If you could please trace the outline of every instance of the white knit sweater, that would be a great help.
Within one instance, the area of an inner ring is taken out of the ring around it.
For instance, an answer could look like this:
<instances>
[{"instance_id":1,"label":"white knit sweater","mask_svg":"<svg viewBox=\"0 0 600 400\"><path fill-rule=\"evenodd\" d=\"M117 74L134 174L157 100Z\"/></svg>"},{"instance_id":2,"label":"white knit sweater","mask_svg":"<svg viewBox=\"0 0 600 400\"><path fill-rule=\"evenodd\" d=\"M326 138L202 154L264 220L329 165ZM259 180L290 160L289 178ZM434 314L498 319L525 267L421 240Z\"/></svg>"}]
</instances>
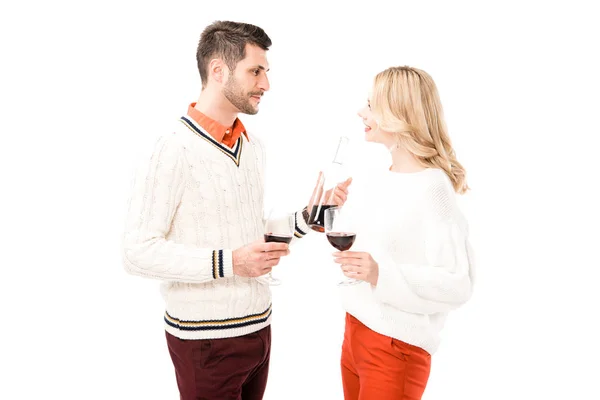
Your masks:
<instances>
[{"instance_id":1,"label":"white knit sweater","mask_svg":"<svg viewBox=\"0 0 600 400\"><path fill-rule=\"evenodd\" d=\"M468 225L456 202L456 196L450 181L443 171L436 169L429 169L416 173L396 173L387 171L370 176L366 183L356 179L344 211L349 213L356 224L357 238L352 250L369 252L379 265L379 276L376 288L367 283L341 288L344 309L372 330L422 348L431 354L437 350L442 329L448 312L466 302L471 296L474 274L472 254L468 240Z\"/></svg>"},{"instance_id":2,"label":"white knit sweater","mask_svg":"<svg viewBox=\"0 0 600 400\"><path fill-rule=\"evenodd\" d=\"M264 168L265 161L263 145L256 136L250 135L248 141L243 134L232 149L217 142L189 117L181 117L173 133L160 138L147 165L140 169L132 191L123 244L124 269L133 274L163 280L161 291L166 303L165 330L181 339L196 339L234 337L257 331L268 325L271 317L271 294L269 286L258 279L233 275L232 262L232 251L264 236L263 206ZM296 215L296 238L302 237L309 230L300 211Z\"/></svg>"}]
</instances>

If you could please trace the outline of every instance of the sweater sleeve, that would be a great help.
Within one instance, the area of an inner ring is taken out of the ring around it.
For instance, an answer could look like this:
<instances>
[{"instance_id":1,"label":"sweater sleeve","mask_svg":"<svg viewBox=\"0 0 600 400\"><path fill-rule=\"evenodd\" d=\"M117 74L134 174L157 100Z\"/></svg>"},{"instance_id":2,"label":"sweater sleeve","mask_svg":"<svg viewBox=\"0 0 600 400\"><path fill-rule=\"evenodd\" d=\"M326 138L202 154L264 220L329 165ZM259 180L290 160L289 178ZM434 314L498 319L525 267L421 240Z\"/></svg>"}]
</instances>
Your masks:
<instances>
[{"instance_id":1,"label":"sweater sleeve","mask_svg":"<svg viewBox=\"0 0 600 400\"><path fill-rule=\"evenodd\" d=\"M468 238L466 221L447 212L448 207L435 207L432 218L425 225L425 264L396 263L389 254L383 254L378 261L379 267L379 275L377 285L373 290L376 297L381 301L408 312L424 314L431 314L450 311L465 303L471 297L474 280L474 269L473 254Z\"/></svg>"},{"instance_id":2,"label":"sweater sleeve","mask_svg":"<svg viewBox=\"0 0 600 400\"><path fill-rule=\"evenodd\" d=\"M233 276L232 257L232 249L206 249L178 243L166 239L172 221L185 189L184 170L182 146L174 136L163 137L158 141L148 164L139 170L133 185L127 216L123 245L123 259L125 270L134 275L158 279L198 283Z\"/></svg>"},{"instance_id":3,"label":"sweater sleeve","mask_svg":"<svg viewBox=\"0 0 600 400\"><path fill-rule=\"evenodd\" d=\"M303 237L310 232L310 228L307 224L305 219L303 215L303 209L295 212L295 228L294 237L292 243L299 239Z\"/></svg>"}]
</instances>

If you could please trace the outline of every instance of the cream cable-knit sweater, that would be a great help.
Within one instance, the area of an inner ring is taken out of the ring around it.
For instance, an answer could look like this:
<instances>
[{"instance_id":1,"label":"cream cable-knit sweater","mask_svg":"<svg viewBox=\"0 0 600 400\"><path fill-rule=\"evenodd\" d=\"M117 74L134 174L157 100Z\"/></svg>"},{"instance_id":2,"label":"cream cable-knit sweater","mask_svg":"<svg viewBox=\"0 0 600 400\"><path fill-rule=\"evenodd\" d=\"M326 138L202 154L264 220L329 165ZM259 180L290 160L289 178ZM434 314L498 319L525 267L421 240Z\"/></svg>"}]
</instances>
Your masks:
<instances>
[{"instance_id":1,"label":"cream cable-knit sweater","mask_svg":"<svg viewBox=\"0 0 600 400\"><path fill-rule=\"evenodd\" d=\"M448 312L466 302L471 296L474 277L474 265L468 238L468 225L456 202L456 196L450 181L443 171L438 169L429 169L416 173L403 173L385 172L371 174L365 183L356 178L344 212L349 213L356 225L357 239L351 250L369 252L379 265L378 285L374 288L366 282L341 289L344 308L369 328L377 332L422 348L432 354L438 349L441 332Z\"/></svg>"},{"instance_id":2,"label":"cream cable-knit sweater","mask_svg":"<svg viewBox=\"0 0 600 400\"><path fill-rule=\"evenodd\" d=\"M179 338L192 339L235 337L259 330L271 322L271 293L268 285L255 278L247 278L233 275L232 251L264 236L263 206L264 168L265 160L262 142L252 134L248 141L243 134L232 149L217 142L188 116L181 118L173 133L160 138L146 168L140 169L134 184L128 213L123 246L124 268L132 274L162 280L161 291L166 302L165 329ZM296 213L296 238L302 237L309 230L300 211Z\"/></svg>"}]
</instances>

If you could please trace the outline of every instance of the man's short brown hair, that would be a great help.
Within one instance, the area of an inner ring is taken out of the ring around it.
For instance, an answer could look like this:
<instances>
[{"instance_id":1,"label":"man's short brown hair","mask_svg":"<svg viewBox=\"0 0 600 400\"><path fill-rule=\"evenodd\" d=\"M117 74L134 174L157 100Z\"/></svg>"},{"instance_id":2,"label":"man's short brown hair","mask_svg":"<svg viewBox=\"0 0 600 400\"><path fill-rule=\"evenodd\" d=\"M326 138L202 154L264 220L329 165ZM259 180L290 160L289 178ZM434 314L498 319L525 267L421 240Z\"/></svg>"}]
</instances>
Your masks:
<instances>
[{"instance_id":1,"label":"man's short brown hair","mask_svg":"<svg viewBox=\"0 0 600 400\"><path fill-rule=\"evenodd\" d=\"M271 45L271 40L264 30L257 26L251 24L228 21L216 21L205 28L201 35L197 49L196 57L203 88L208 81L208 65L211 59L216 58L222 58L230 70L234 70L238 62L245 58L245 52L246 44L256 45L264 50L268 50Z\"/></svg>"}]
</instances>

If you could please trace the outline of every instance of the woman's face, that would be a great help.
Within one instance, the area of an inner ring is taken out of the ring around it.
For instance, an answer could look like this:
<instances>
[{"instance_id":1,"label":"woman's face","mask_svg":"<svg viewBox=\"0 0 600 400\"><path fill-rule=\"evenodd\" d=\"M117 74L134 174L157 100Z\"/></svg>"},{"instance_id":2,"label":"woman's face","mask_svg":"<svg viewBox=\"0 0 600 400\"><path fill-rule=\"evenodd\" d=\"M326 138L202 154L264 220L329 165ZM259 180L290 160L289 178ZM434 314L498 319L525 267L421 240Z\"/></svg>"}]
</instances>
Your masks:
<instances>
[{"instance_id":1,"label":"woman's face","mask_svg":"<svg viewBox=\"0 0 600 400\"><path fill-rule=\"evenodd\" d=\"M365 140L369 142L381 143L387 146L393 141L393 137L390 133L385 131L380 128L371 109L370 100L371 96L370 95L367 101L367 105L358 111L358 115L362 120L362 121L365 126Z\"/></svg>"},{"instance_id":2,"label":"woman's face","mask_svg":"<svg viewBox=\"0 0 600 400\"><path fill-rule=\"evenodd\" d=\"M358 111L358 115L362 120L362 121L365 126L365 140L372 142L378 142L377 138L379 129L378 125L374 117L370 107L370 97L367 101L367 105L362 108Z\"/></svg>"}]
</instances>

